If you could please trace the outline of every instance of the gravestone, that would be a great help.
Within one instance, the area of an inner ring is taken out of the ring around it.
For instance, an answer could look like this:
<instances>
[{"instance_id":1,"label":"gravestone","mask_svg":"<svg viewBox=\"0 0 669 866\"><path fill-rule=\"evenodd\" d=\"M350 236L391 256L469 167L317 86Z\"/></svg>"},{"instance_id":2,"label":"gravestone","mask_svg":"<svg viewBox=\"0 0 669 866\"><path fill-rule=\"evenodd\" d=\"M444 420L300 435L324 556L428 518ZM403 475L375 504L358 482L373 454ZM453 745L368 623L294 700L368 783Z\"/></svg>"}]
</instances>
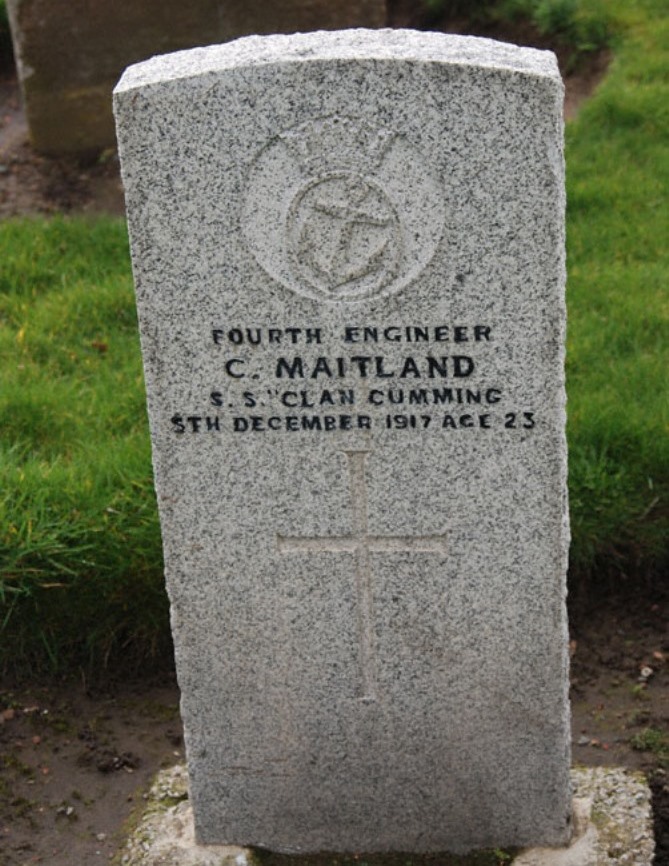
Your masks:
<instances>
[{"instance_id":1,"label":"gravestone","mask_svg":"<svg viewBox=\"0 0 669 866\"><path fill-rule=\"evenodd\" d=\"M350 31L248 39L153 59L126 71L114 94L142 339L155 468L197 837L203 843L254 845L285 851L462 851L489 846L564 844L569 838L570 803L565 574L568 542L563 374L564 206L562 142L562 86L553 54L479 39L402 31Z\"/></svg>"},{"instance_id":2,"label":"gravestone","mask_svg":"<svg viewBox=\"0 0 669 866\"><path fill-rule=\"evenodd\" d=\"M252 33L287 33L304 30L383 26L386 18L385 0L272 0L187 0L81 0L7 0L20 84L33 147L44 154L91 154L115 145L111 98L113 87L125 66L159 53L222 42Z\"/></svg>"}]
</instances>

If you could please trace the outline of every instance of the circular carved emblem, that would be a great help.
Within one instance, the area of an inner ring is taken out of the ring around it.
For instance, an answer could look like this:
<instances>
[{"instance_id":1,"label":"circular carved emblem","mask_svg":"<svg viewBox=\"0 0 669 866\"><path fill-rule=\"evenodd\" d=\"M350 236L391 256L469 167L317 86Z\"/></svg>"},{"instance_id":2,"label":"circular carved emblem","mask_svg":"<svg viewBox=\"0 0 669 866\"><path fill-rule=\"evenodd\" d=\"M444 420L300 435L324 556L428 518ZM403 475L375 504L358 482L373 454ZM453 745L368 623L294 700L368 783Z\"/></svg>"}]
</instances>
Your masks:
<instances>
[{"instance_id":1,"label":"circular carved emblem","mask_svg":"<svg viewBox=\"0 0 669 866\"><path fill-rule=\"evenodd\" d=\"M419 152L402 137L349 117L328 117L291 129L271 141L256 157L249 173L242 215L242 231L249 248L263 269L287 288L313 299L329 301L357 301L399 291L422 270L432 257L442 236L444 217L440 184L430 173Z\"/></svg>"},{"instance_id":2,"label":"circular carved emblem","mask_svg":"<svg viewBox=\"0 0 669 866\"><path fill-rule=\"evenodd\" d=\"M390 282L396 273L401 255L401 234L399 218L391 201L381 188L371 181L355 175L340 173L309 181L296 195L288 212L287 225L290 261L296 276L316 291L332 298L343 298L372 294Z\"/></svg>"}]
</instances>

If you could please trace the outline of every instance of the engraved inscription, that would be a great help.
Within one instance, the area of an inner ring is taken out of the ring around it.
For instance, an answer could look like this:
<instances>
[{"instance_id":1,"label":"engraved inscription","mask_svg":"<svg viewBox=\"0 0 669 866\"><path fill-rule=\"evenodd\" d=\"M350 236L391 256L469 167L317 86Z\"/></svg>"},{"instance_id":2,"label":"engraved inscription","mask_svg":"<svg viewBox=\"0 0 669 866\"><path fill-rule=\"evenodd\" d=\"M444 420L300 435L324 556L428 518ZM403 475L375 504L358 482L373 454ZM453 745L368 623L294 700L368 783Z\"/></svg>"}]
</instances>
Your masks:
<instances>
[{"instance_id":1,"label":"engraved inscription","mask_svg":"<svg viewBox=\"0 0 669 866\"><path fill-rule=\"evenodd\" d=\"M514 436L525 442L544 424L541 415L535 413L533 395L515 393L508 387L512 367L499 365L500 354L508 354L508 342L496 327L480 321L381 325L350 320L335 327L291 320L250 326L235 323L213 328L203 338L215 346L213 379L202 403L180 408L169 418L173 432L178 435L274 434L282 433L333 434L366 431L385 436L425 430L429 435L473 435L465 431L475 431L484 436Z\"/></svg>"},{"instance_id":2,"label":"engraved inscription","mask_svg":"<svg viewBox=\"0 0 669 866\"><path fill-rule=\"evenodd\" d=\"M278 551L285 554L300 553L321 553L332 552L353 554L355 561L355 573L357 604L357 624L359 640L359 658L361 682L361 698L369 702L377 700L378 688L376 670L371 553L379 552L392 553L406 552L446 554L446 534L427 536L381 536L370 534L369 530L365 468L368 451L353 450L344 452L348 460L352 534L344 536L305 537L277 537Z\"/></svg>"}]
</instances>

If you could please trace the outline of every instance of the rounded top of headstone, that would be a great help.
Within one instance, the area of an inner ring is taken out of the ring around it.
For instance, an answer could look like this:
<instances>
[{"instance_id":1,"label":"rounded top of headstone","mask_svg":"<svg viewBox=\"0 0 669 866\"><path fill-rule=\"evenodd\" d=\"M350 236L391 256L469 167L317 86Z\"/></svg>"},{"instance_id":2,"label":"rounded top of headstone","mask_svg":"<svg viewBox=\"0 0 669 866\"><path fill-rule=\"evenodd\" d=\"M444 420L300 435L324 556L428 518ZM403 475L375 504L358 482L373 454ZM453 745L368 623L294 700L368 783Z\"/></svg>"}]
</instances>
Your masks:
<instances>
[{"instance_id":1,"label":"rounded top of headstone","mask_svg":"<svg viewBox=\"0 0 669 866\"><path fill-rule=\"evenodd\" d=\"M353 29L338 31L322 31L288 35L248 36L224 44L192 49L154 57L127 68L115 88L117 94L156 83L188 78L233 68L295 62L326 60L402 60L489 68L561 80L555 56L552 52L477 37L397 29Z\"/></svg>"}]
</instances>

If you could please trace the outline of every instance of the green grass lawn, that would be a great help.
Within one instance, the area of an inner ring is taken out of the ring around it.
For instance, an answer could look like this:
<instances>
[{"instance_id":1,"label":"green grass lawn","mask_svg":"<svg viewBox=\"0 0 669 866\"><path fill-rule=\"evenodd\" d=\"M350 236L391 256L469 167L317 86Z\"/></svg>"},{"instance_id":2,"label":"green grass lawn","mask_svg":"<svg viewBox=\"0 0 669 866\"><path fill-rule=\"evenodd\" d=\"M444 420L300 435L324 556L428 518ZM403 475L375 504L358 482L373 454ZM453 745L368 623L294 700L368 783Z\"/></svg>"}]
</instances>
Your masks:
<instances>
[{"instance_id":1,"label":"green grass lawn","mask_svg":"<svg viewBox=\"0 0 669 866\"><path fill-rule=\"evenodd\" d=\"M573 538L572 560L575 579L585 580L595 569L623 579L640 573L652 579L666 555L668 521L667 490L669 483L669 241L669 7L661 0L613 0L606 6L616 28L614 59L606 79L567 130L568 260L569 333L567 371L568 376L571 510Z\"/></svg>"},{"instance_id":2,"label":"green grass lawn","mask_svg":"<svg viewBox=\"0 0 669 866\"><path fill-rule=\"evenodd\" d=\"M125 664L143 668L170 664L170 641L137 332L125 226L121 220L6 221L0 224L0 415L3 427L0 467L0 670L21 674ZM567 132L569 308L568 371L571 513L573 537L570 582L576 591L604 577L610 582L653 581L667 559L669 466L669 305L667 290L669 283L669 17L664 0L612 0L607 6L614 33L614 59L607 78Z\"/></svg>"},{"instance_id":3,"label":"green grass lawn","mask_svg":"<svg viewBox=\"0 0 669 866\"><path fill-rule=\"evenodd\" d=\"M152 481L144 392L125 224L119 220L85 221L57 219L46 221L6 222L0 226L0 360L3 384L0 406L3 430L0 464L0 534L2 623L5 635L0 644L0 661L8 668L55 668L73 664L98 665L108 659L136 664L169 659L167 607L161 576L161 547Z\"/></svg>"}]
</instances>

